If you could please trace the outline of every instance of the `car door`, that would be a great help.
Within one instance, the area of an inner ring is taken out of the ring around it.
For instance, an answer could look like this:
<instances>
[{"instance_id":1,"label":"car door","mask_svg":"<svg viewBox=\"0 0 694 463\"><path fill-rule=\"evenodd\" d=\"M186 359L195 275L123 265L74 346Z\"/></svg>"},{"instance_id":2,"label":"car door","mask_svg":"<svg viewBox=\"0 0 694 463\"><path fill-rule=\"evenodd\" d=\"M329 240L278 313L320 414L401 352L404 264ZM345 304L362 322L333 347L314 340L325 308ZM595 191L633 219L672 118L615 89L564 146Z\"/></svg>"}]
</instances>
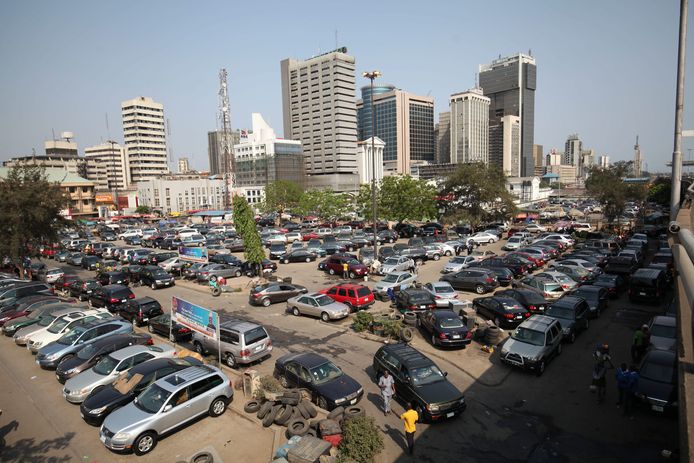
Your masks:
<instances>
[{"instance_id":1,"label":"car door","mask_svg":"<svg viewBox=\"0 0 694 463\"><path fill-rule=\"evenodd\" d=\"M216 397L212 397L207 393L215 387L223 383L223 379L219 375L215 374L208 377L197 381L189 386L189 395L190 397L187 405L191 413L191 418L207 412L211 401Z\"/></svg>"},{"instance_id":2,"label":"car door","mask_svg":"<svg viewBox=\"0 0 694 463\"><path fill-rule=\"evenodd\" d=\"M287 384L291 387L298 387L299 383L300 373L301 367L296 361L291 361L285 364L285 370L284 375L287 381Z\"/></svg>"},{"instance_id":3,"label":"car door","mask_svg":"<svg viewBox=\"0 0 694 463\"><path fill-rule=\"evenodd\" d=\"M155 425L156 431L161 434L166 432L189 420L194 415L191 413L190 392L189 387L183 387L171 396L169 400L160 413Z\"/></svg>"},{"instance_id":4,"label":"car door","mask_svg":"<svg viewBox=\"0 0 694 463\"><path fill-rule=\"evenodd\" d=\"M319 316L320 314L320 309L318 306L317 302L312 298L307 298L307 301L305 305L305 309L304 309L307 314L314 316Z\"/></svg>"},{"instance_id":5,"label":"car door","mask_svg":"<svg viewBox=\"0 0 694 463\"><path fill-rule=\"evenodd\" d=\"M401 365L399 370L394 376L395 385L396 391L397 396L404 402L410 402L414 397L412 382L411 376L409 371L405 365Z\"/></svg>"},{"instance_id":6,"label":"car door","mask_svg":"<svg viewBox=\"0 0 694 463\"><path fill-rule=\"evenodd\" d=\"M347 298L347 290L344 288L339 288L337 294L337 299L335 299L339 302L346 302Z\"/></svg>"},{"instance_id":7,"label":"car door","mask_svg":"<svg viewBox=\"0 0 694 463\"><path fill-rule=\"evenodd\" d=\"M433 311L428 311L423 314L421 314L419 318L421 327L426 331L431 334L433 331L433 324L435 320L434 313Z\"/></svg>"},{"instance_id":8,"label":"car door","mask_svg":"<svg viewBox=\"0 0 694 463\"><path fill-rule=\"evenodd\" d=\"M290 297L286 291L281 288L283 287L276 285L267 287L266 292L267 296L272 303L286 301Z\"/></svg>"}]
</instances>

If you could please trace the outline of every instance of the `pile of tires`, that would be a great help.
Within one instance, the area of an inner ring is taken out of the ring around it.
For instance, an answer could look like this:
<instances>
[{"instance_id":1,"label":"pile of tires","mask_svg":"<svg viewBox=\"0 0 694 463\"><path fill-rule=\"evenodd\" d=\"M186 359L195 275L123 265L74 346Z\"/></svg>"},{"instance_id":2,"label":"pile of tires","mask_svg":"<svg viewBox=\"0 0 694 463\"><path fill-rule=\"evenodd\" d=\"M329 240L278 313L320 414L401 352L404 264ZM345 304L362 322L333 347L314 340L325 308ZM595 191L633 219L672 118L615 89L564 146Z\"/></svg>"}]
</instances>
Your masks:
<instances>
[{"instance_id":1,"label":"pile of tires","mask_svg":"<svg viewBox=\"0 0 694 463\"><path fill-rule=\"evenodd\" d=\"M293 436L316 435L310 432L309 420L317 416L317 412L316 408L310 401L303 399L301 392L297 390L291 390L285 392L275 400L252 400L247 402L244 406L244 411L248 413L254 413L261 420L264 427L268 427L274 424L287 427L286 435L289 438Z\"/></svg>"}]
</instances>

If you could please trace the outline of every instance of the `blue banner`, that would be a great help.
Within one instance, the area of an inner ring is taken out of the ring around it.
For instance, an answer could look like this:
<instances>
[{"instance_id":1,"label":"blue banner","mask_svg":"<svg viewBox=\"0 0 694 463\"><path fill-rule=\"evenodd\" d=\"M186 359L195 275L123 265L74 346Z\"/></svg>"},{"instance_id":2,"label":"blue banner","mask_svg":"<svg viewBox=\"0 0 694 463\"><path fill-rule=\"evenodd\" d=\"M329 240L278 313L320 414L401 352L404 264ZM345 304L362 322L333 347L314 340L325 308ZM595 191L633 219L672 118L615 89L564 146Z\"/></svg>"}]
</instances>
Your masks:
<instances>
[{"instance_id":1,"label":"blue banner","mask_svg":"<svg viewBox=\"0 0 694 463\"><path fill-rule=\"evenodd\" d=\"M206 247L179 247L178 250L181 259L187 261L208 263L208 252Z\"/></svg>"},{"instance_id":2,"label":"blue banner","mask_svg":"<svg viewBox=\"0 0 694 463\"><path fill-rule=\"evenodd\" d=\"M191 303L173 296L172 300L171 319L175 322L197 332L216 340L218 339L219 318L216 312Z\"/></svg>"}]
</instances>

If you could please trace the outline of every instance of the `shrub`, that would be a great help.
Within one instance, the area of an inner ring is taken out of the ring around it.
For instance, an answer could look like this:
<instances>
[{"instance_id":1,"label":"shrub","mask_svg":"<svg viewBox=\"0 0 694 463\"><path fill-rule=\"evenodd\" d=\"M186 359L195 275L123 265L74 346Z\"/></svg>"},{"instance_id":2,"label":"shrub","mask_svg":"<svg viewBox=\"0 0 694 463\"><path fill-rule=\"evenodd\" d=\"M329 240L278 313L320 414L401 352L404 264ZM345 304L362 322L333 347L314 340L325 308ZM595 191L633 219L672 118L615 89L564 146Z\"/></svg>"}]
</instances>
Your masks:
<instances>
[{"instance_id":1,"label":"shrub","mask_svg":"<svg viewBox=\"0 0 694 463\"><path fill-rule=\"evenodd\" d=\"M381 451L384 447L382 434L381 430L377 427L373 418L366 416L362 416L347 420L343 423L343 438L339 446L340 452L338 459L339 462L353 461L357 463L368 463L373 462L373 457Z\"/></svg>"},{"instance_id":2,"label":"shrub","mask_svg":"<svg viewBox=\"0 0 694 463\"><path fill-rule=\"evenodd\" d=\"M359 311L354 317L352 327L357 332L361 332L367 329L373 321L375 319L371 313L363 311Z\"/></svg>"},{"instance_id":3,"label":"shrub","mask_svg":"<svg viewBox=\"0 0 694 463\"><path fill-rule=\"evenodd\" d=\"M399 338L401 330L402 330L403 326L402 322L399 320L386 319L382 321L383 325L384 332L384 336L389 337L395 338Z\"/></svg>"},{"instance_id":4,"label":"shrub","mask_svg":"<svg viewBox=\"0 0 694 463\"><path fill-rule=\"evenodd\" d=\"M260 377L260 388L256 390L253 397L259 400L265 399L265 392L276 393L280 393L284 391L284 389L281 385L277 379L270 375L267 375Z\"/></svg>"}]
</instances>

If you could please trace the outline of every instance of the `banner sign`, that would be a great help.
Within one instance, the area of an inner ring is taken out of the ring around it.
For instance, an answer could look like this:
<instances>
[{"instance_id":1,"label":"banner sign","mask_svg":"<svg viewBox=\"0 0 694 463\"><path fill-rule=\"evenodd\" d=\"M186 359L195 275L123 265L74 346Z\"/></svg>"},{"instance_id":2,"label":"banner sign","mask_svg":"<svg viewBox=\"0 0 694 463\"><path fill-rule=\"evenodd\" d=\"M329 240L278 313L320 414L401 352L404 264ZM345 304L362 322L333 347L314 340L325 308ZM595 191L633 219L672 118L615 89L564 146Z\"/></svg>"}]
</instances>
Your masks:
<instances>
[{"instance_id":1,"label":"banner sign","mask_svg":"<svg viewBox=\"0 0 694 463\"><path fill-rule=\"evenodd\" d=\"M172 321L177 323L197 332L216 340L218 339L219 325L219 318L216 312L191 303L173 296L172 303L171 317Z\"/></svg>"},{"instance_id":2,"label":"banner sign","mask_svg":"<svg viewBox=\"0 0 694 463\"><path fill-rule=\"evenodd\" d=\"M178 250L181 259L186 261L208 263L208 252L206 247L179 247Z\"/></svg>"}]
</instances>

